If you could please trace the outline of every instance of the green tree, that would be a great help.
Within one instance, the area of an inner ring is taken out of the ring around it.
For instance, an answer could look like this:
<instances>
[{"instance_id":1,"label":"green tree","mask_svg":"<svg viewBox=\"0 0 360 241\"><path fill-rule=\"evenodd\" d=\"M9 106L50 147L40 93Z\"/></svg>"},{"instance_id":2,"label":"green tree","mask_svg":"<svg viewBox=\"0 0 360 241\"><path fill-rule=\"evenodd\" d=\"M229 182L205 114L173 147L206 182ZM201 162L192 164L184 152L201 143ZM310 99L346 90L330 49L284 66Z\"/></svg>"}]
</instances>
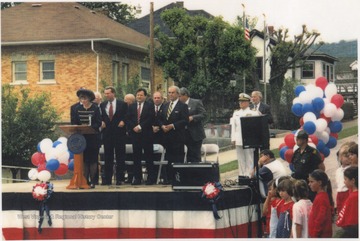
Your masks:
<instances>
[{"instance_id":1,"label":"green tree","mask_svg":"<svg viewBox=\"0 0 360 241\"><path fill-rule=\"evenodd\" d=\"M223 117L228 121L227 113L229 106L233 99L234 90L230 87L230 80L233 79L233 75L241 74L251 69L255 62L255 49L251 47L250 42L245 40L242 27L231 25L219 17L209 19L202 16L189 16L184 9L174 8L165 11L161 14L161 18L172 33L171 37L156 29L156 35L161 45L155 51L155 57L158 63L162 66L166 76L172 78L178 86L188 88L194 97L203 99L204 104L213 121L219 117ZM229 110L232 112L232 105Z\"/></svg>"},{"instance_id":2,"label":"green tree","mask_svg":"<svg viewBox=\"0 0 360 241\"><path fill-rule=\"evenodd\" d=\"M288 69L293 69L297 67L301 67L311 54L317 50L310 49L320 35L319 33L315 32L309 32L304 24L303 26L302 33L294 37L292 41L288 40L288 29L280 29L274 32L274 36L277 42L278 43L274 46L269 45L271 53L270 60L270 65L271 67L269 83L270 85L270 99L271 109L273 116L275 124L278 123L279 111L281 110L277 107L280 102L281 96L281 92L283 88L284 84L285 75Z\"/></svg>"},{"instance_id":3,"label":"green tree","mask_svg":"<svg viewBox=\"0 0 360 241\"><path fill-rule=\"evenodd\" d=\"M125 24L130 22L135 19L135 15L136 7L127 4L123 4L118 2L81 2L79 3L86 7L93 10L101 10L105 12L108 17L120 23Z\"/></svg>"},{"instance_id":4,"label":"green tree","mask_svg":"<svg viewBox=\"0 0 360 241\"><path fill-rule=\"evenodd\" d=\"M37 145L43 138L49 138L54 139L54 130L55 124L59 119L59 115L56 113L55 108L50 105L50 94L42 93L33 97L29 96L30 90L21 88L19 97L11 85L2 85L2 161L3 165L28 167L32 166L31 161L31 156L37 149ZM18 168L13 168L11 169L14 179L19 170Z\"/></svg>"}]
</instances>

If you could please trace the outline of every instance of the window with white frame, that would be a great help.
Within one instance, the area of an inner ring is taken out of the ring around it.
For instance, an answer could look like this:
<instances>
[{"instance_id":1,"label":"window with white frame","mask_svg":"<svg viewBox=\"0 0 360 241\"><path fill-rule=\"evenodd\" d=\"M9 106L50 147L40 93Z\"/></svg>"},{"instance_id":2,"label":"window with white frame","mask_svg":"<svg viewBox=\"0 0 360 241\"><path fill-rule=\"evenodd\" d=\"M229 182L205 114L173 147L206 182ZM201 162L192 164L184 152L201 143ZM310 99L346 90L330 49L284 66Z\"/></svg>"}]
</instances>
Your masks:
<instances>
[{"instance_id":1,"label":"window with white frame","mask_svg":"<svg viewBox=\"0 0 360 241\"><path fill-rule=\"evenodd\" d=\"M314 78L315 74L314 75L315 71L315 66L314 62L307 62L303 65L302 70L302 78L306 79L307 78Z\"/></svg>"},{"instance_id":2,"label":"window with white frame","mask_svg":"<svg viewBox=\"0 0 360 241\"><path fill-rule=\"evenodd\" d=\"M55 61L40 61L40 81L44 82L51 81L55 81Z\"/></svg>"},{"instance_id":3,"label":"window with white frame","mask_svg":"<svg viewBox=\"0 0 360 241\"><path fill-rule=\"evenodd\" d=\"M15 61L12 63L13 71L13 82L26 82L27 80L27 65L26 61Z\"/></svg>"},{"instance_id":4,"label":"window with white frame","mask_svg":"<svg viewBox=\"0 0 360 241\"><path fill-rule=\"evenodd\" d=\"M322 76L326 78L330 83L330 81L334 81L334 66L332 64L324 63L322 65Z\"/></svg>"},{"instance_id":5,"label":"window with white frame","mask_svg":"<svg viewBox=\"0 0 360 241\"><path fill-rule=\"evenodd\" d=\"M125 63L122 63L122 78L123 84L127 85L128 84L129 68L129 64Z\"/></svg>"},{"instance_id":6,"label":"window with white frame","mask_svg":"<svg viewBox=\"0 0 360 241\"><path fill-rule=\"evenodd\" d=\"M263 57L257 57L256 60L256 68L255 70L258 77L258 80L264 80L263 75Z\"/></svg>"},{"instance_id":7,"label":"window with white frame","mask_svg":"<svg viewBox=\"0 0 360 241\"><path fill-rule=\"evenodd\" d=\"M119 83L119 62L117 61L112 61L112 85L115 86Z\"/></svg>"},{"instance_id":8,"label":"window with white frame","mask_svg":"<svg viewBox=\"0 0 360 241\"><path fill-rule=\"evenodd\" d=\"M145 67L141 67L141 81L142 87L148 90L150 90L150 69Z\"/></svg>"}]
</instances>

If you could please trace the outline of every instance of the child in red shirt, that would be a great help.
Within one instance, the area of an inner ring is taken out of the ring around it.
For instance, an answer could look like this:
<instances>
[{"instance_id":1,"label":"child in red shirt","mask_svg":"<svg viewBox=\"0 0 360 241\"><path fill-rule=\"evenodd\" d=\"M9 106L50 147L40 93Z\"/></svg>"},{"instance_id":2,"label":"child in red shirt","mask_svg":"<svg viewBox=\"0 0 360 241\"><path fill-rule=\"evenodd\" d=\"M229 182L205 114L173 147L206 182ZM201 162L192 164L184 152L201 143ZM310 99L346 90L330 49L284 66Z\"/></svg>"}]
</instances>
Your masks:
<instances>
[{"instance_id":1,"label":"child in red shirt","mask_svg":"<svg viewBox=\"0 0 360 241\"><path fill-rule=\"evenodd\" d=\"M320 169L315 169L309 176L309 186L312 191L316 193L316 195L310 213L309 217L308 224L309 237L314 238L321 238L332 237L332 222L333 210L334 204L332 196L332 190L330 181L326 173Z\"/></svg>"},{"instance_id":2,"label":"child in red shirt","mask_svg":"<svg viewBox=\"0 0 360 241\"><path fill-rule=\"evenodd\" d=\"M282 181L278 185L277 189L281 198L282 198L283 202L280 203L277 210L278 210L278 215L279 219L278 221L276 234L276 238L289 238L290 236L292 224L292 210L294 203L292 199L293 191L293 181L290 179L286 179Z\"/></svg>"},{"instance_id":3,"label":"child in red shirt","mask_svg":"<svg viewBox=\"0 0 360 241\"><path fill-rule=\"evenodd\" d=\"M336 225L343 228L337 232L334 237L339 238L358 238L358 214L358 198L358 167L353 166L348 168L344 172L344 182L350 191L349 197L346 200L342 209L339 213L338 218L336 222Z\"/></svg>"}]
</instances>

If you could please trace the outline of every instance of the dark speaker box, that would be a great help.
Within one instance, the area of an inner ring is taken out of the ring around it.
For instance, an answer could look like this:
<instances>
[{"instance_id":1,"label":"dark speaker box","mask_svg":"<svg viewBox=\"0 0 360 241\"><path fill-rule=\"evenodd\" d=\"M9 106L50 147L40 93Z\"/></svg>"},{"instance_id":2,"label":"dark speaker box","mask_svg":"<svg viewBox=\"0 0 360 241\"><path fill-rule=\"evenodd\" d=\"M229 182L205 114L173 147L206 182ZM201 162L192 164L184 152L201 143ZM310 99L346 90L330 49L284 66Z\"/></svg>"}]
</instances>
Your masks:
<instances>
[{"instance_id":1,"label":"dark speaker box","mask_svg":"<svg viewBox=\"0 0 360 241\"><path fill-rule=\"evenodd\" d=\"M264 142L266 134L269 131L266 129L267 125L267 120L265 115L260 115L262 116L254 116L242 117L240 118L242 133L243 147L244 149L253 148L261 148L264 146Z\"/></svg>"},{"instance_id":2,"label":"dark speaker box","mask_svg":"<svg viewBox=\"0 0 360 241\"><path fill-rule=\"evenodd\" d=\"M204 185L208 182L218 182L220 178L219 171L219 167L218 163L214 163L208 162L210 163L176 163L172 164L173 170L173 181L172 186L173 190L201 190Z\"/></svg>"}]
</instances>

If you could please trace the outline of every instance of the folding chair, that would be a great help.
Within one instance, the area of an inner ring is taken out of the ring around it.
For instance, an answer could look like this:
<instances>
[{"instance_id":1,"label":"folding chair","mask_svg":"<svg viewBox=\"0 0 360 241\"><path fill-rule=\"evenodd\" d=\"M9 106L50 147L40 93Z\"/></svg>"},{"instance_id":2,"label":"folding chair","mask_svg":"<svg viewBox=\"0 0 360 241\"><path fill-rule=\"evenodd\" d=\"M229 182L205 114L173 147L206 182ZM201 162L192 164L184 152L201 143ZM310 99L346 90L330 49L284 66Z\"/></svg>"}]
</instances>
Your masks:
<instances>
[{"instance_id":1,"label":"folding chair","mask_svg":"<svg viewBox=\"0 0 360 241\"><path fill-rule=\"evenodd\" d=\"M154 149L154 154L161 154L160 159L159 161L154 161L154 165L158 165L159 167L157 177L156 184L159 184L160 180L161 172L163 165L167 165L168 163L169 162L165 160L165 148L160 144L155 144L153 145Z\"/></svg>"},{"instance_id":2,"label":"folding chair","mask_svg":"<svg viewBox=\"0 0 360 241\"><path fill-rule=\"evenodd\" d=\"M217 163L218 163L219 159L219 146L216 144L203 144L202 147L204 150L204 160L202 160L202 162L206 162L213 161Z\"/></svg>"}]
</instances>

